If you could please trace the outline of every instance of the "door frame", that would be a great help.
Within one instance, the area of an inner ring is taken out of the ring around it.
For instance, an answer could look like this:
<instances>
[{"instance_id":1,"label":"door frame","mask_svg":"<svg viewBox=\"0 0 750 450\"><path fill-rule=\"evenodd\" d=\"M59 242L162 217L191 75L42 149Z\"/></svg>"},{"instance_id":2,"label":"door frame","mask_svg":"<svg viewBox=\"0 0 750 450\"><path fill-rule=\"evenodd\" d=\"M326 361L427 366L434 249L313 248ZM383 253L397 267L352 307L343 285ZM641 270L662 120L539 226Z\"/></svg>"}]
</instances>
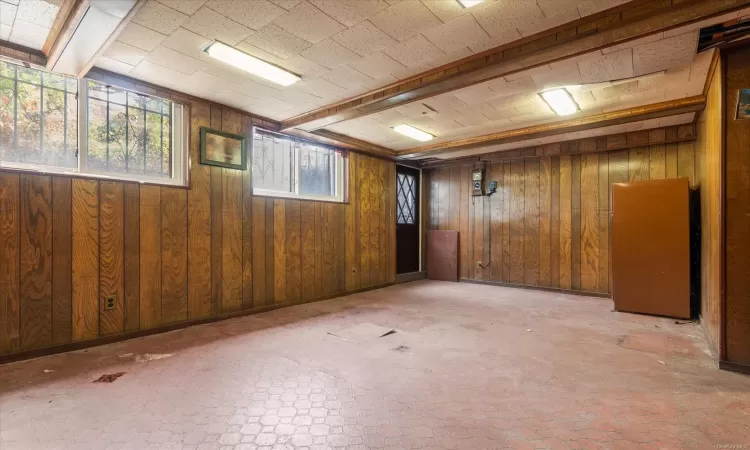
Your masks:
<instances>
[{"instance_id":1,"label":"door frame","mask_svg":"<svg viewBox=\"0 0 750 450\"><path fill-rule=\"evenodd\" d=\"M402 162L396 161L395 164L415 170L419 171L419 193L417 201L419 202L418 244L418 272L424 272L423 261L423 240L424 226L423 221L424 207L423 194L424 188L423 184L424 180L422 167L415 164L410 164L405 161ZM398 208L397 199L394 199L394 208ZM397 220L392 223L395 228L397 225ZM397 190L393 191L396 196L398 195ZM396 218L398 214L394 214L394 218ZM396 252L398 247L396 244Z\"/></svg>"}]
</instances>

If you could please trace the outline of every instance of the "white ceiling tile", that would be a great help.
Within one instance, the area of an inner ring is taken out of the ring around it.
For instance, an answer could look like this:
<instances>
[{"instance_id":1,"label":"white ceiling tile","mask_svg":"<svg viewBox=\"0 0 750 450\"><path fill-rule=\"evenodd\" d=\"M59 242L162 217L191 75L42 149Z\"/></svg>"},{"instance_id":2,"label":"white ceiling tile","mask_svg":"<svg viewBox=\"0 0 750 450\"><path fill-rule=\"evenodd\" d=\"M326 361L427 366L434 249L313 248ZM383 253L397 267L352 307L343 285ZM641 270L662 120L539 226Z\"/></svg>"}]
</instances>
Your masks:
<instances>
[{"instance_id":1,"label":"white ceiling tile","mask_svg":"<svg viewBox=\"0 0 750 450\"><path fill-rule=\"evenodd\" d=\"M626 49L615 53L608 54L596 59L588 59L578 62L579 69L583 83L593 83L617 79L634 77L632 49Z\"/></svg>"},{"instance_id":2,"label":"white ceiling tile","mask_svg":"<svg viewBox=\"0 0 750 450\"><path fill-rule=\"evenodd\" d=\"M521 111L525 108L529 107L532 104L528 98L534 95L533 93L527 97L527 95L519 94L512 95L501 97L497 97L487 101L494 109L501 111L511 107L522 108L518 110ZM526 112L522 112L522 114L527 114Z\"/></svg>"},{"instance_id":3,"label":"white ceiling tile","mask_svg":"<svg viewBox=\"0 0 750 450\"><path fill-rule=\"evenodd\" d=\"M294 86L304 92L323 98L339 95L344 92L343 88L321 78L317 78L310 80L304 80L297 82Z\"/></svg>"},{"instance_id":4,"label":"white ceiling tile","mask_svg":"<svg viewBox=\"0 0 750 450\"><path fill-rule=\"evenodd\" d=\"M649 43L661 40L664 38L664 34L665 33L661 32L638 39L632 40L624 43L609 47L604 48L600 51L604 54L614 53L622 50Z\"/></svg>"},{"instance_id":5,"label":"white ceiling tile","mask_svg":"<svg viewBox=\"0 0 750 450\"><path fill-rule=\"evenodd\" d=\"M413 1L404 1L393 5L374 16L369 20L375 25L387 34L400 42L416 35L427 28L439 25L442 23L435 15L420 2L411 0Z\"/></svg>"},{"instance_id":6,"label":"white ceiling tile","mask_svg":"<svg viewBox=\"0 0 750 450\"><path fill-rule=\"evenodd\" d=\"M188 15L192 15L198 11L200 7L204 5L207 0L157 0L158 2L163 4L171 8L181 12Z\"/></svg>"},{"instance_id":7,"label":"white ceiling tile","mask_svg":"<svg viewBox=\"0 0 750 450\"><path fill-rule=\"evenodd\" d=\"M227 105L235 108L242 109L248 108L258 101L259 99L239 93L235 91L225 90L217 93L216 97L214 97L214 100L224 105Z\"/></svg>"},{"instance_id":8,"label":"white ceiling tile","mask_svg":"<svg viewBox=\"0 0 750 450\"><path fill-rule=\"evenodd\" d=\"M316 63L332 69L334 68L354 61L361 58L357 55L332 39L326 39L301 52L302 56Z\"/></svg>"},{"instance_id":9,"label":"white ceiling tile","mask_svg":"<svg viewBox=\"0 0 750 450\"><path fill-rule=\"evenodd\" d=\"M148 1L138 12L132 20L132 22L163 34L170 34L177 30L189 16L155 1Z\"/></svg>"},{"instance_id":10,"label":"white ceiling tile","mask_svg":"<svg viewBox=\"0 0 750 450\"><path fill-rule=\"evenodd\" d=\"M575 11L575 15L579 17L578 6L578 0L537 0L538 4L545 16L549 18L555 16L569 14L571 9Z\"/></svg>"},{"instance_id":11,"label":"white ceiling tile","mask_svg":"<svg viewBox=\"0 0 750 450\"><path fill-rule=\"evenodd\" d=\"M305 1L292 8L289 12L279 17L274 23L280 27L301 38L312 43L317 43L337 33L346 28L311 4Z\"/></svg>"},{"instance_id":12,"label":"white ceiling tile","mask_svg":"<svg viewBox=\"0 0 750 450\"><path fill-rule=\"evenodd\" d=\"M320 96L313 95L303 91L296 88L289 88L275 94L274 97L292 105L297 106L307 105L308 104L320 100Z\"/></svg>"},{"instance_id":13,"label":"white ceiling tile","mask_svg":"<svg viewBox=\"0 0 750 450\"><path fill-rule=\"evenodd\" d=\"M468 14L451 21L424 31L423 34L427 39L437 47L444 52L449 53L464 47L469 46L476 42L487 42L492 38L481 28L472 15Z\"/></svg>"},{"instance_id":14,"label":"white ceiling tile","mask_svg":"<svg viewBox=\"0 0 750 450\"><path fill-rule=\"evenodd\" d=\"M291 10L291 9L299 4L302 0L271 0L273 3L287 10Z\"/></svg>"},{"instance_id":15,"label":"white ceiling tile","mask_svg":"<svg viewBox=\"0 0 750 450\"><path fill-rule=\"evenodd\" d=\"M422 3L443 22L448 22L459 17L467 14L471 12L471 9L463 7L457 0L423 0Z\"/></svg>"},{"instance_id":16,"label":"white ceiling tile","mask_svg":"<svg viewBox=\"0 0 750 450\"><path fill-rule=\"evenodd\" d=\"M49 33L50 29L30 22L27 22L17 17L11 31L9 41L35 49L41 49L44 44Z\"/></svg>"},{"instance_id":17,"label":"white ceiling tile","mask_svg":"<svg viewBox=\"0 0 750 450\"><path fill-rule=\"evenodd\" d=\"M646 44L640 45L633 48L633 67L635 76L646 74L663 70L683 64L691 63L695 56L697 45L698 31L696 31Z\"/></svg>"},{"instance_id":18,"label":"white ceiling tile","mask_svg":"<svg viewBox=\"0 0 750 450\"><path fill-rule=\"evenodd\" d=\"M294 35L272 23L251 34L245 41L259 48L277 56L285 59L310 47L311 43Z\"/></svg>"},{"instance_id":19,"label":"white ceiling tile","mask_svg":"<svg viewBox=\"0 0 750 450\"><path fill-rule=\"evenodd\" d=\"M388 7L388 3L383 0L310 0L310 2L337 21L348 27L351 27Z\"/></svg>"},{"instance_id":20,"label":"white ceiling tile","mask_svg":"<svg viewBox=\"0 0 750 450\"><path fill-rule=\"evenodd\" d=\"M384 49L384 52L400 63L408 67L418 66L432 59L442 56L443 52L431 43L422 35L418 35L394 46Z\"/></svg>"},{"instance_id":21,"label":"white ceiling tile","mask_svg":"<svg viewBox=\"0 0 750 450\"><path fill-rule=\"evenodd\" d=\"M555 15L545 15L543 18L536 15L529 17L529 19L519 23L517 27L518 31L525 37L530 36L549 29L574 21L580 18L578 10L574 7Z\"/></svg>"},{"instance_id":22,"label":"white ceiling tile","mask_svg":"<svg viewBox=\"0 0 750 450\"><path fill-rule=\"evenodd\" d=\"M161 45L165 47L170 48L186 55L197 58L208 59L211 58L201 50L213 41L209 38L205 37L183 28L179 28L162 42Z\"/></svg>"},{"instance_id":23,"label":"white ceiling tile","mask_svg":"<svg viewBox=\"0 0 750 450\"><path fill-rule=\"evenodd\" d=\"M252 0L252 7L248 4L247 0L209 0L206 4L206 6L243 25L254 30L257 30L270 23L278 17L286 13L286 10L266 0Z\"/></svg>"},{"instance_id":24,"label":"white ceiling tile","mask_svg":"<svg viewBox=\"0 0 750 450\"><path fill-rule=\"evenodd\" d=\"M591 15L596 13L619 5L625 3L630 0L586 0L579 2L578 7L581 17Z\"/></svg>"},{"instance_id":25,"label":"white ceiling tile","mask_svg":"<svg viewBox=\"0 0 750 450\"><path fill-rule=\"evenodd\" d=\"M289 110L295 106L285 102L276 98L268 98L256 101L251 105L248 108L250 112L274 119L279 119L285 117L284 112Z\"/></svg>"},{"instance_id":26,"label":"white ceiling tile","mask_svg":"<svg viewBox=\"0 0 750 450\"><path fill-rule=\"evenodd\" d=\"M248 77L246 79L238 82L233 88L235 91L251 97L260 99L270 97L276 94L281 90L281 85L279 90L254 81Z\"/></svg>"},{"instance_id":27,"label":"white ceiling tile","mask_svg":"<svg viewBox=\"0 0 750 450\"><path fill-rule=\"evenodd\" d=\"M199 70L186 77L190 83L194 83L204 88L217 92L219 92L225 89L230 85L234 86L234 84L229 82L224 78L214 75L203 70ZM137 70L143 63L134 69Z\"/></svg>"},{"instance_id":28,"label":"white ceiling tile","mask_svg":"<svg viewBox=\"0 0 750 450\"><path fill-rule=\"evenodd\" d=\"M125 28L118 37L118 40L127 44L144 50L151 51L163 42L167 37L167 36L139 25L131 22Z\"/></svg>"},{"instance_id":29,"label":"white ceiling tile","mask_svg":"<svg viewBox=\"0 0 750 450\"><path fill-rule=\"evenodd\" d=\"M463 88L452 92L454 98L467 105L473 105L482 103L499 95L491 90L484 82L479 84Z\"/></svg>"},{"instance_id":30,"label":"white ceiling tile","mask_svg":"<svg viewBox=\"0 0 750 450\"><path fill-rule=\"evenodd\" d=\"M202 6L199 11L183 23L183 27L193 32L208 38L219 40L230 45L236 45L245 39L251 34L251 30L244 26L220 14L207 6Z\"/></svg>"},{"instance_id":31,"label":"white ceiling tile","mask_svg":"<svg viewBox=\"0 0 750 450\"><path fill-rule=\"evenodd\" d=\"M60 8L52 3L42 0L24 0L18 3L18 9L16 14L16 18L32 24L48 28L51 28L58 12Z\"/></svg>"},{"instance_id":32,"label":"white ceiling tile","mask_svg":"<svg viewBox=\"0 0 750 450\"><path fill-rule=\"evenodd\" d=\"M11 31L11 27L10 25L0 24L0 39L3 40L9 40Z\"/></svg>"},{"instance_id":33,"label":"white ceiling tile","mask_svg":"<svg viewBox=\"0 0 750 450\"><path fill-rule=\"evenodd\" d=\"M573 98L579 106L582 109L586 110L594 107L596 103L596 100L593 95L591 91L587 90L573 90L569 92Z\"/></svg>"},{"instance_id":34,"label":"white ceiling tile","mask_svg":"<svg viewBox=\"0 0 750 450\"><path fill-rule=\"evenodd\" d=\"M365 56L389 46L395 45L397 41L386 34L378 28L368 21L364 21L351 28L343 31L333 37L335 41L361 56Z\"/></svg>"},{"instance_id":35,"label":"white ceiling tile","mask_svg":"<svg viewBox=\"0 0 750 450\"><path fill-rule=\"evenodd\" d=\"M128 74L135 66L104 56L97 59L95 66L99 68L120 74Z\"/></svg>"},{"instance_id":36,"label":"white ceiling tile","mask_svg":"<svg viewBox=\"0 0 750 450\"><path fill-rule=\"evenodd\" d=\"M531 77L526 76L526 77L521 78L501 84L490 85L490 88L501 95L507 96L517 94L523 94L537 90L538 88Z\"/></svg>"},{"instance_id":37,"label":"white ceiling tile","mask_svg":"<svg viewBox=\"0 0 750 450\"><path fill-rule=\"evenodd\" d=\"M151 82L155 84L170 87L174 86L182 82L187 82L191 79L188 75L159 65L154 64L147 60L144 60L129 72L129 75L135 78Z\"/></svg>"},{"instance_id":38,"label":"white ceiling tile","mask_svg":"<svg viewBox=\"0 0 750 450\"><path fill-rule=\"evenodd\" d=\"M207 66L205 62L165 47L160 46L153 50L147 58L148 61L189 75Z\"/></svg>"},{"instance_id":39,"label":"white ceiling tile","mask_svg":"<svg viewBox=\"0 0 750 450\"><path fill-rule=\"evenodd\" d=\"M582 79L577 64L564 61L560 62L552 63L549 71L532 74L531 77L537 87L542 89L546 89L556 87L582 84Z\"/></svg>"},{"instance_id":40,"label":"white ceiling tile","mask_svg":"<svg viewBox=\"0 0 750 450\"><path fill-rule=\"evenodd\" d=\"M139 64L149 53L146 51L119 41L115 41L107 48L103 55L105 57L133 66ZM96 65L99 65L98 60Z\"/></svg>"},{"instance_id":41,"label":"white ceiling tile","mask_svg":"<svg viewBox=\"0 0 750 450\"><path fill-rule=\"evenodd\" d=\"M364 74L349 66L341 66L321 76L322 78L342 88L347 88L354 85L369 86L374 80L372 78Z\"/></svg>"},{"instance_id":42,"label":"white ceiling tile","mask_svg":"<svg viewBox=\"0 0 750 450\"><path fill-rule=\"evenodd\" d=\"M705 81L708 75L714 54L718 50L713 49L696 54L693 64L689 68L684 67L690 71L689 80L694 81L694 80Z\"/></svg>"},{"instance_id":43,"label":"white ceiling tile","mask_svg":"<svg viewBox=\"0 0 750 450\"><path fill-rule=\"evenodd\" d=\"M15 19L18 8L17 6L9 3L1 2L0 0L0 23L5 25L12 26Z\"/></svg>"},{"instance_id":44,"label":"white ceiling tile","mask_svg":"<svg viewBox=\"0 0 750 450\"><path fill-rule=\"evenodd\" d=\"M405 69L405 66L399 63L392 58L381 51L379 51L351 64L352 67L358 71L369 76L377 79L399 71Z\"/></svg>"},{"instance_id":45,"label":"white ceiling tile","mask_svg":"<svg viewBox=\"0 0 750 450\"><path fill-rule=\"evenodd\" d=\"M523 78L528 77L532 78L536 76L547 74L551 71L550 65L543 65L538 67L511 74L504 77L505 80L510 81L514 81Z\"/></svg>"},{"instance_id":46,"label":"white ceiling tile","mask_svg":"<svg viewBox=\"0 0 750 450\"><path fill-rule=\"evenodd\" d=\"M546 19L536 2L529 0L511 0L509 1L500 1L484 6L478 6L472 13L483 29L502 44L514 41L522 37L518 30L519 26L532 21L538 21Z\"/></svg>"}]
</instances>

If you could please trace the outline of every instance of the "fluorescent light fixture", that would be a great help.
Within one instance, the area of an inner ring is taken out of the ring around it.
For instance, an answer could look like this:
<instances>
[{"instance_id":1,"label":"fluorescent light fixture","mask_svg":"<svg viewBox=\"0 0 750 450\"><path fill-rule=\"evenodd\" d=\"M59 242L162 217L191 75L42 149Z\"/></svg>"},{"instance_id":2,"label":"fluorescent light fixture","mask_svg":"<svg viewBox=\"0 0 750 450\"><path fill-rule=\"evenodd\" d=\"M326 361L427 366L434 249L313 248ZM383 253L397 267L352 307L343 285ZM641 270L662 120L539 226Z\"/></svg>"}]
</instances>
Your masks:
<instances>
[{"instance_id":1,"label":"fluorescent light fixture","mask_svg":"<svg viewBox=\"0 0 750 450\"><path fill-rule=\"evenodd\" d=\"M422 142L431 141L435 136L429 133L428 133L406 124L402 124L392 127L394 131L411 138Z\"/></svg>"},{"instance_id":2,"label":"fluorescent light fixture","mask_svg":"<svg viewBox=\"0 0 750 450\"><path fill-rule=\"evenodd\" d=\"M556 89L540 93L540 95L543 99L557 115L562 116L570 115L576 113L579 109L578 105L573 99L569 92L565 89Z\"/></svg>"},{"instance_id":3,"label":"fluorescent light fixture","mask_svg":"<svg viewBox=\"0 0 750 450\"><path fill-rule=\"evenodd\" d=\"M485 0L458 0L459 3L465 8L469 8L483 2Z\"/></svg>"},{"instance_id":4,"label":"fluorescent light fixture","mask_svg":"<svg viewBox=\"0 0 750 450\"><path fill-rule=\"evenodd\" d=\"M203 51L213 58L247 72L283 86L288 86L293 84L300 80L300 77L290 72L243 52L235 48L218 41L214 41L206 47Z\"/></svg>"}]
</instances>

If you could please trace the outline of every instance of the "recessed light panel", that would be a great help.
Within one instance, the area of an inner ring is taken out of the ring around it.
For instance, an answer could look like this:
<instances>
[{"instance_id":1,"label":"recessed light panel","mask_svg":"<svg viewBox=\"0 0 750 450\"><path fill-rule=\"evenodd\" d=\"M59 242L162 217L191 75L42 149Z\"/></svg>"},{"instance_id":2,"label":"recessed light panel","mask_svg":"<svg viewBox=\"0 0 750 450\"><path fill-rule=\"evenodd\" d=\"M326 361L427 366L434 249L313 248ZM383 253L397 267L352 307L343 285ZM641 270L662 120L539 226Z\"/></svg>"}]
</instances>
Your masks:
<instances>
[{"instance_id":1,"label":"recessed light panel","mask_svg":"<svg viewBox=\"0 0 750 450\"><path fill-rule=\"evenodd\" d=\"M541 93L540 95L543 99L557 115L564 116L574 114L580 109L570 94L566 89L556 89Z\"/></svg>"},{"instance_id":2,"label":"recessed light panel","mask_svg":"<svg viewBox=\"0 0 750 450\"><path fill-rule=\"evenodd\" d=\"M283 86L288 86L295 83L300 80L300 77L274 65L243 52L235 48L218 41L215 41L207 46L204 50L208 55L220 61L257 76Z\"/></svg>"},{"instance_id":3,"label":"recessed light panel","mask_svg":"<svg viewBox=\"0 0 750 450\"><path fill-rule=\"evenodd\" d=\"M458 0L459 3L465 8L469 8L483 2L485 0Z\"/></svg>"},{"instance_id":4,"label":"recessed light panel","mask_svg":"<svg viewBox=\"0 0 750 450\"><path fill-rule=\"evenodd\" d=\"M402 124L393 127L393 130L401 134L416 140L423 142L429 141L433 139L434 135L418 129L406 124Z\"/></svg>"}]
</instances>

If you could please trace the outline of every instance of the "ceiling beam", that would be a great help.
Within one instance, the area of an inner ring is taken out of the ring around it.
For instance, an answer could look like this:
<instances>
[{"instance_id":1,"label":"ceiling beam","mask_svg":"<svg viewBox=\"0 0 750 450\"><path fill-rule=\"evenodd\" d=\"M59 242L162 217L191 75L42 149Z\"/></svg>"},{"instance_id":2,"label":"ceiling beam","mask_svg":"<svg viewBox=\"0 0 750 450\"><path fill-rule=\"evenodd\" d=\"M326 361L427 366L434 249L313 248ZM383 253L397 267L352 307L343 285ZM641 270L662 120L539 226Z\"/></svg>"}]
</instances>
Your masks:
<instances>
[{"instance_id":1,"label":"ceiling beam","mask_svg":"<svg viewBox=\"0 0 750 450\"><path fill-rule=\"evenodd\" d=\"M744 8L750 5L750 0L649 0L645 1L633 1L619 7L586 17L535 36L530 40L522 40L481 53L423 73L409 79L370 92L361 96L283 121L281 129L302 128L309 131L372 114L440 94L598 50Z\"/></svg>"},{"instance_id":2,"label":"ceiling beam","mask_svg":"<svg viewBox=\"0 0 750 450\"><path fill-rule=\"evenodd\" d=\"M42 48L42 52L49 57L50 54L58 41L67 41L68 38L64 37L65 34L72 33L70 29L71 16L77 14L83 1L84 0L63 0L55 20Z\"/></svg>"},{"instance_id":3,"label":"ceiling beam","mask_svg":"<svg viewBox=\"0 0 750 450\"><path fill-rule=\"evenodd\" d=\"M495 133L487 135L428 145L405 150L398 152L398 158L422 158L455 151L486 147L502 144L522 141L589 129L617 125L687 113L701 111L705 105L705 97L701 95L644 106L551 123Z\"/></svg>"}]
</instances>

